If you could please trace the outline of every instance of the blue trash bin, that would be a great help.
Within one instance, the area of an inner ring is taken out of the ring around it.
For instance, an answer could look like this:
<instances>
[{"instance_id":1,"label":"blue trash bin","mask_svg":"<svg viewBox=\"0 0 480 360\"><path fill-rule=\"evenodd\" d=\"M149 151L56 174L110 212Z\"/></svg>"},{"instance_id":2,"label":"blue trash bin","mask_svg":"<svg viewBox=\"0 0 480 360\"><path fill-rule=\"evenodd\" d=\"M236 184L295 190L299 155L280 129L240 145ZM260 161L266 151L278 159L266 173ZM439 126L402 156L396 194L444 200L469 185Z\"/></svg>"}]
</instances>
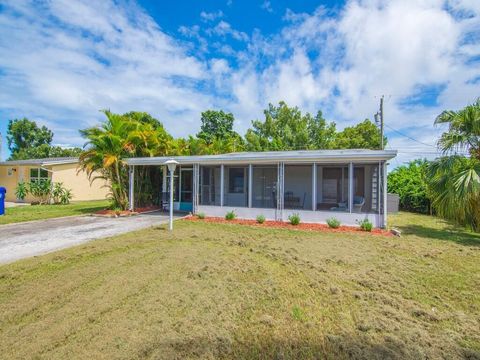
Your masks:
<instances>
[{"instance_id":1,"label":"blue trash bin","mask_svg":"<svg viewBox=\"0 0 480 360\"><path fill-rule=\"evenodd\" d=\"M6 188L4 187L0 187L0 216L1 216L5 214L5 200Z\"/></svg>"}]
</instances>

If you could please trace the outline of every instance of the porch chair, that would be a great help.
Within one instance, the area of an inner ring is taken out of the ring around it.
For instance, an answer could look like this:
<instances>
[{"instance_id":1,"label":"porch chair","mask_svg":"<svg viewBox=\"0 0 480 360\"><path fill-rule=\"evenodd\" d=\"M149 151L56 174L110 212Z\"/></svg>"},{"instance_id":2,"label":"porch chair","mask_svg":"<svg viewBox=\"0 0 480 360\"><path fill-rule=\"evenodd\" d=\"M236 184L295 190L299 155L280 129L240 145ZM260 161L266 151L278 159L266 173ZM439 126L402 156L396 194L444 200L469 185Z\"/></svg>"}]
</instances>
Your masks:
<instances>
[{"instance_id":1,"label":"porch chair","mask_svg":"<svg viewBox=\"0 0 480 360\"><path fill-rule=\"evenodd\" d=\"M363 206L365 203L365 198L361 196L354 196L353 208L353 212L361 212L361 210Z\"/></svg>"}]
</instances>

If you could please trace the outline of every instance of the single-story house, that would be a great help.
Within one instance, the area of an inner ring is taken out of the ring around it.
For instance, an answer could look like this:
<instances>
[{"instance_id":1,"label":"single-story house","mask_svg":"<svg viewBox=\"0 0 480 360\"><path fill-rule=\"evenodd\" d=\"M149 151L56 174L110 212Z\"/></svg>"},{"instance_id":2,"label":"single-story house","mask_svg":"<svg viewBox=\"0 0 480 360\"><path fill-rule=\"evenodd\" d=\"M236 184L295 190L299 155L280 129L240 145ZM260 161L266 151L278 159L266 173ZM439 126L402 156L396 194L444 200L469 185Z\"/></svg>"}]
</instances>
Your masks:
<instances>
[{"instance_id":1,"label":"single-story house","mask_svg":"<svg viewBox=\"0 0 480 360\"><path fill-rule=\"evenodd\" d=\"M51 179L52 182L62 182L64 187L72 191L72 201L93 200L105 199L108 193L105 182L99 179L90 182L86 173L82 171L78 172L78 158L68 157L64 158L52 158L40 159L16 160L0 162L0 186L7 188L6 201L15 202L20 200L15 197L15 190L19 182L31 182L40 181L43 179ZM28 202L36 200L29 195L24 201Z\"/></svg>"},{"instance_id":2,"label":"single-story house","mask_svg":"<svg viewBox=\"0 0 480 360\"><path fill-rule=\"evenodd\" d=\"M345 225L354 225L364 219L368 219L377 227L385 227L387 222L387 162L396 156L397 152L393 150L323 150L301 151L251 152L198 156L188 156L133 158L126 160L130 170L130 208L134 208L134 184L135 168L139 166L161 167L162 181L159 191L166 195L169 191L169 175L165 161L173 159L179 163L174 174L174 209L196 213L203 213L209 216L224 216L229 211L234 211L239 218L254 219L261 214L268 219L286 221L291 214L298 213L304 222L325 222L329 218L335 217ZM168 203L168 196L162 196L163 202Z\"/></svg>"}]
</instances>

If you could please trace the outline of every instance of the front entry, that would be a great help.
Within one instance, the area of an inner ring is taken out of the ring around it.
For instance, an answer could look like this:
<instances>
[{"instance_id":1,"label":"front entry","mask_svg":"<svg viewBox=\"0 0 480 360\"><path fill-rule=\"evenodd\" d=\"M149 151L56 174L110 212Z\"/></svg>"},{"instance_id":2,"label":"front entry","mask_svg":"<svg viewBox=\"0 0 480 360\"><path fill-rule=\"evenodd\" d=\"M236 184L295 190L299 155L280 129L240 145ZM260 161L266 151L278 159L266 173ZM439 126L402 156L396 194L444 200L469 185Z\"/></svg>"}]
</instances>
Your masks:
<instances>
[{"instance_id":1,"label":"front entry","mask_svg":"<svg viewBox=\"0 0 480 360\"><path fill-rule=\"evenodd\" d=\"M179 178L180 185L179 190L180 188L180 197L179 210L184 211L189 211L189 212L193 211L193 168L180 168L180 180Z\"/></svg>"}]
</instances>

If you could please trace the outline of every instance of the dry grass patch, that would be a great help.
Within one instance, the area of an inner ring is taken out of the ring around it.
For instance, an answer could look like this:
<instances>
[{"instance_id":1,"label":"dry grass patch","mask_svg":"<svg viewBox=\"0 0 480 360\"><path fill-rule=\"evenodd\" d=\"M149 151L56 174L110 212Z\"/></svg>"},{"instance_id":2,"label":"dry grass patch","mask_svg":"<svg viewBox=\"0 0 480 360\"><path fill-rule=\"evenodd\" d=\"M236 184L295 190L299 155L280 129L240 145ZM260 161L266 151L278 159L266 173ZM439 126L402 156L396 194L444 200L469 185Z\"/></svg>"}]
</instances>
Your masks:
<instances>
[{"instance_id":1,"label":"dry grass patch","mask_svg":"<svg viewBox=\"0 0 480 360\"><path fill-rule=\"evenodd\" d=\"M453 229L431 218L403 214L392 219L406 234L403 238L374 236L367 234L332 234L196 222L177 222L173 235L161 227L132 233L0 267L0 352L5 359L36 358L60 359L69 358L181 359L186 358L406 358L478 358L480 354L480 297L479 292L480 236ZM455 231L453 239L426 236L428 230L406 229L414 221L435 233Z\"/></svg>"}]
</instances>

